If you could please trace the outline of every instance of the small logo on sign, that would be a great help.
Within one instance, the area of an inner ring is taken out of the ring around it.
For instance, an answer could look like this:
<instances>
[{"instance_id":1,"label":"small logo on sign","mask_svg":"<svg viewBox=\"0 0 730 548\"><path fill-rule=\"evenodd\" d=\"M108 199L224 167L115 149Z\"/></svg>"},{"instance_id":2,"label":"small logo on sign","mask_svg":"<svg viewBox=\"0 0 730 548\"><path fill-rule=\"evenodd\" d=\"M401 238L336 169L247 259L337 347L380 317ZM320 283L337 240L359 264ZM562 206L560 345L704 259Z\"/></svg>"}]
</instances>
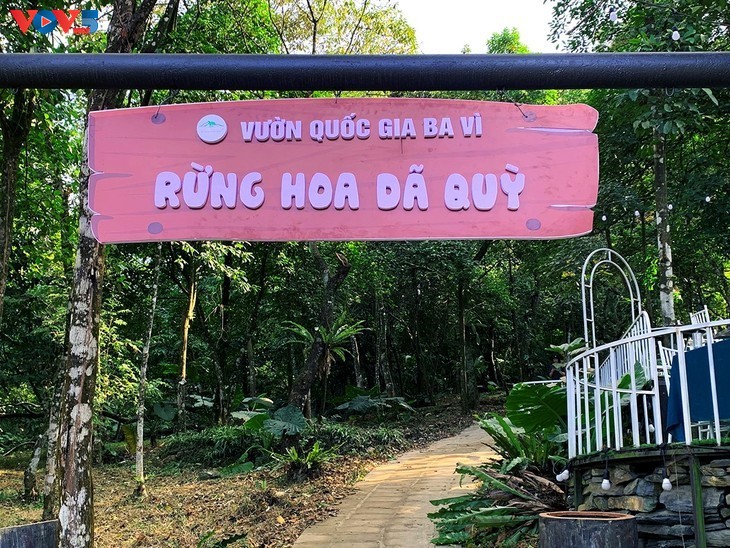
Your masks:
<instances>
[{"instance_id":1,"label":"small logo on sign","mask_svg":"<svg viewBox=\"0 0 730 548\"><path fill-rule=\"evenodd\" d=\"M202 141L209 144L215 144L220 142L227 136L227 124L219 115L206 115L199 120L197 126L197 134Z\"/></svg>"}]
</instances>

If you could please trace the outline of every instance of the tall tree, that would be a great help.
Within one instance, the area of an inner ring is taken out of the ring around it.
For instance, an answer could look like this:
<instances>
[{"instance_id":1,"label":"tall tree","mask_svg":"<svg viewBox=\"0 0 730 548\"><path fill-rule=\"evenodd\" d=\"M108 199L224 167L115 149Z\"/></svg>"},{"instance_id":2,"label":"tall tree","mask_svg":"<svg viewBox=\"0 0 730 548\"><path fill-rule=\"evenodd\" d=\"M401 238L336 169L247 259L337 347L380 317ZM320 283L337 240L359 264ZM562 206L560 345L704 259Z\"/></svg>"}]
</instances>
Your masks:
<instances>
[{"instance_id":1,"label":"tall tree","mask_svg":"<svg viewBox=\"0 0 730 548\"><path fill-rule=\"evenodd\" d=\"M88 191L90 172L88 165L88 151L85 150L82 160L79 193L82 203L74 277L70 299L69 344L64 377L64 389L61 393L61 406L58 450L60 454L58 461L61 491L59 517L59 542L62 547L94 546L93 487L91 476L91 462L93 431L93 410L99 355L99 334L102 286L104 275L104 248L95 239L91 230L91 220L93 213L89 208ZM107 32L106 53L130 53L140 42L156 2L152 0L115 0ZM116 90L92 90L89 95L87 112L110 109L118 106L123 92Z\"/></svg>"},{"instance_id":2,"label":"tall tree","mask_svg":"<svg viewBox=\"0 0 730 548\"><path fill-rule=\"evenodd\" d=\"M553 38L562 38L568 48L575 51L594 49L600 51L693 51L725 48L729 39L721 29L727 21L727 1L711 2L668 1L650 2L637 1L601 2L590 0L558 0L553 7ZM705 96L697 90L632 90L614 93L614 108L634 118L629 121L644 147L651 151L652 195L653 207L644 207L637 209L643 235L647 214L655 222L657 247L654 263L658 266L657 283L661 321L665 326L675 323L675 271L672 250L672 227L670 223L673 199L671 190L672 182L682 176L670 166L670 157L681 144L682 137L691 127L703 123L703 117L718 104L710 89ZM612 120L619 121L621 114L610 113Z\"/></svg>"},{"instance_id":3,"label":"tall tree","mask_svg":"<svg viewBox=\"0 0 730 548\"><path fill-rule=\"evenodd\" d=\"M148 323L141 358L137 410L137 423L135 468L137 483L137 495L145 498L147 494L144 466L144 429L147 388L147 373L149 357L159 286L159 278L162 250L162 244L158 243L153 267L154 275Z\"/></svg>"},{"instance_id":4,"label":"tall tree","mask_svg":"<svg viewBox=\"0 0 730 548\"><path fill-rule=\"evenodd\" d=\"M3 90L0 94L0 129L2 137L2 156L0 168L1 177L0 186L0 326L2 322L4 297L6 288L12 236L12 231L15 214L15 196L17 184L19 167L19 158L28 135L33 118L34 102L34 94L33 90L18 89L13 91ZM10 106L5 102L9 100Z\"/></svg>"}]
</instances>

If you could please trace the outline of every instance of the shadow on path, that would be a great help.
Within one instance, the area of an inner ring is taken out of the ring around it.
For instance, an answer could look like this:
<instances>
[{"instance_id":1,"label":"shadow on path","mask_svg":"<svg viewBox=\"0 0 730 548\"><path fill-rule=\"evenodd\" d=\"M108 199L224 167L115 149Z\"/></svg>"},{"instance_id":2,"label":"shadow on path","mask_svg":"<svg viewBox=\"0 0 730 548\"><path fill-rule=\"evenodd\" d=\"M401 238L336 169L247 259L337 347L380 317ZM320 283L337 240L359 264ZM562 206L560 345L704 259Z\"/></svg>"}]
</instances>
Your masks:
<instances>
[{"instance_id":1,"label":"shadow on path","mask_svg":"<svg viewBox=\"0 0 730 548\"><path fill-rule=\"evenodd\" d=\"M338 515L316 524L304 531L293 546L300 548L319 548L334 547L357 548L416 548L434 546L429 543L435 535L435 529L427 514L436 510L429 500L461 495L474 487L466 482L463 487L459 487L460 476L454 473L457 463L474 465L497 457L496 453L484 445L489 436L475 423L458 435L440 440L423 449L411 451L403 454L395 461L378 466L356 485L357 492L345 498L339 508Z\"/></svg>"}]
</instances>

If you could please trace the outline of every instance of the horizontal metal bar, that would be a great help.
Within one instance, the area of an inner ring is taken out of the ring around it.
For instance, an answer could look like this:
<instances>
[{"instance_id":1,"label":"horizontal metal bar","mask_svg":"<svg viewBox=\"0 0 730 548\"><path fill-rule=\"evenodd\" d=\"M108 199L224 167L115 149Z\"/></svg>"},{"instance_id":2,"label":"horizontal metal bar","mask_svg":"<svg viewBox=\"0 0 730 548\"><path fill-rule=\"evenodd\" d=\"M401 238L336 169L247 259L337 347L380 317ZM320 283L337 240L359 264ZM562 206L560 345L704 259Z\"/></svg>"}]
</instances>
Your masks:
<instances>
[{"instance_id":1,"label":"horizontal metal bar","mask_svg":"<svg viewBox=\"0 0 730 548\"><path fill-rule=\"evenodd\" d=\"M0 54L0 87L54 88L264 90L394 91L628 88L730 88L730 52L683 52L670 53L529 54L525 55L353 55L341 56L319 55L219 55L189 54Z\"/></svg>"}]
</instances>

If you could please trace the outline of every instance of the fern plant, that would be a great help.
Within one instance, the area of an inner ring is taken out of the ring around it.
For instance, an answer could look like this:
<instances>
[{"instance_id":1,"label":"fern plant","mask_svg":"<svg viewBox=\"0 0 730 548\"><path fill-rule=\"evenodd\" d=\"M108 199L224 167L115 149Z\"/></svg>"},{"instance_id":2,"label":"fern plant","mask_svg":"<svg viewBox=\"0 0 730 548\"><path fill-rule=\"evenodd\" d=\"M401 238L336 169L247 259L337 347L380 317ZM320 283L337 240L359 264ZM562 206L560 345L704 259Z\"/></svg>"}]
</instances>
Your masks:
<instances>
[{"instance_id":1,"label":"fern plant","mask_svg":"<svg viewBox=\"0 0 730 548\"><path fill-rule=\"evenodd\" d=\"M491 414L478 421L480 426L494 441L486 443L502 457L499 466L500 473L508 473L517 471L528 470L544 476L551 476L554 462L562 463L566 461L563 444L558 441L560 430L540 430L527 434L523 428L514 426L510 420L495 414Z\"/></svg>"},{"instance_id":2,"label":"fern plant","mask_svg":"<svg viewBox=\"0 0 730 548\"><path fill-rule=\"evenodd\" d=\"M436 525L438 536L431 541L437 545L496 546L506 547L515 546L526 536L537 534L539 513L564 509L564 496L560 487L551 481L525 470L518 475L509 476L480 467L468 466L458 466L456 472L482 482L482 486L471 494L432 501L433 505L445 507L428 515Z\"/></svg>"},{"instance_id":3,"label":"fern plant","mask_svg":"<svg viewBox=\"0 0 730 548\"><path fill-rule=\"evenodd\" d=\"M501 460L478 467L460 466L456 471L462 475L480 483L480 487L468 495L432 501L434 505L443 507L429 516L435 523L439 535L433 542L440 545L456 544L467 546L516 546L524 537L536 534L539 512L562 510L566 508L564 491L554 481L553 463L558 461L564 464L567 459L565 444L564 427L565 388L561 385L515 385L507 400L507 417L490 414L479 420L479 425L490 435L489 445L501 456Z\"/></svg>"},{"instance_id":4,"label":"fern plant","mask_svg":"<svg viewBox=\"0 0 730 548\"><path fill-rule=\"evenodd\" d=\"M301 449L299 450L295 447L288 447L284 453L269 452L271 457L277 464L277 467L286 467L289 479L299 481L316 476L321 470L323 464L335 457L335 448L327 449L323 449L317 440L309 450Z\"/></svg>"}]
</instances>

